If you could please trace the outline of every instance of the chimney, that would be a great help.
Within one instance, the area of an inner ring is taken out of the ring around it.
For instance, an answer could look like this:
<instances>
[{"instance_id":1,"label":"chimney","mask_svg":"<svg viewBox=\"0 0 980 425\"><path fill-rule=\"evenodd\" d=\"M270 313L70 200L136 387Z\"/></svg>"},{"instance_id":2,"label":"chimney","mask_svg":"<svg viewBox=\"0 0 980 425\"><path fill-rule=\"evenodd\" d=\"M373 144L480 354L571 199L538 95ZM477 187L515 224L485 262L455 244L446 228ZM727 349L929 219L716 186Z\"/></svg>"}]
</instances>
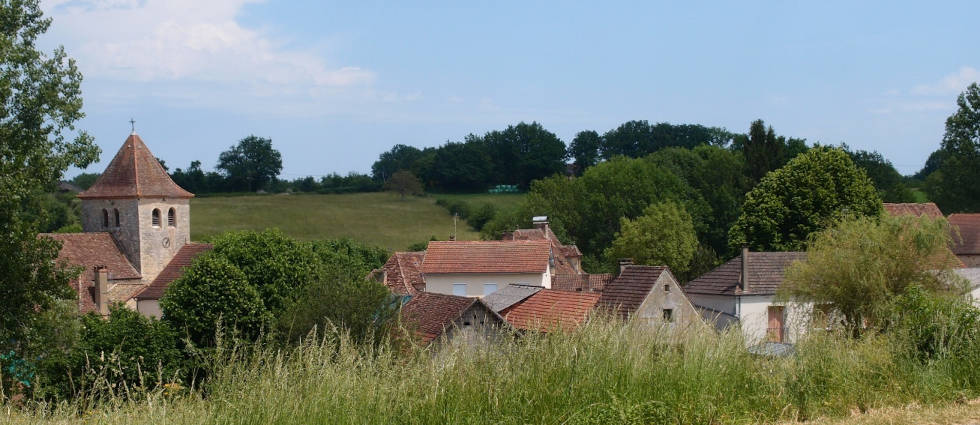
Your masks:
<instances>
[{"instance_id":1,"label":"chimney","mask_svg":"<svg viewBox=\"0 0 980 425\"><path fill-rule=\"evenodd\" d=\"M743 246L741 256L742 261L741 264L741 277L742 291L746 293L749 289L749 250L747 246Z\"/></svg>"},{"instance_id":2,"label":"chimney","mask_svg":"<svg viewBox=\"0 0 980 425\"><path fill-rule=\"evenodd\" d=\"M627 267L633 265L633 259L631 258L622 258L618 260L619 266L619 273L620 275L624 272Z\"/></svg>"},{"instance_id":3,"label":"chimney","mask_svg":"<svg viewBox=\"0 0 980 425\"><path fill-rule=\"evenodd\" d=\"M533 228L542 230L545 233L545 237L548 237L547 227L548 229L548 216L533 216L532 221Z\"/></svg>"},{"instance_id":4,"label":"chimney","mask_svg":"<svg viewBox=\"0 0 980 425\"><path fill-rule=\"evenodd\" d=\"M96 308L100 315L106 316L109 312L108 305L108 269L104 266L95 266L95 278L94 299Z\"/></svg>"}]
</instances>

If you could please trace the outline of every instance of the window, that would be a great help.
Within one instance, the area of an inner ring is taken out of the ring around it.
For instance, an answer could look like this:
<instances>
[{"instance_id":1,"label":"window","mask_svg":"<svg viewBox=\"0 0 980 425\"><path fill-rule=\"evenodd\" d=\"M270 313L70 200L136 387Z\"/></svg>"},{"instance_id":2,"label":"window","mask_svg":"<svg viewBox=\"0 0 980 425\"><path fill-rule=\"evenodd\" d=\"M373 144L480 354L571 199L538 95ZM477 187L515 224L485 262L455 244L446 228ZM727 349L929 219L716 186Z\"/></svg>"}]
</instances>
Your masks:
<instances>
[{"instance_id":1,"label":"window","mask_svg":"<svg viewBox=\"0 0 980 425\"><path fill-rule=\"evenodd\" d=\"M673 310L671 309L664 309L663 312L663 317L664 321L669 323L673 322Z\"/></svg>"},{"instance_id":2,"label":"window","mask_svg":"<svg viewBox=\"0 0 980 425\"><path fill-rule=\"evenodd\" d=\"M161 219L160 214L161 214L159 209L154 209L152 212L152 226L155 227L160 227Z\"/></svg>"},{"instance_id":3,"label":"window","mask_svg":"<svg viewBox=\"0 0 980 425\"><path fill-rule=\"evenodd\" d=\"M495 283L485 283L483 286L483 295L488 295L493 293L497 291L497 284Z\"/></svg>"},{"instance_id":4,"label":"window","mask_svg":"<svg viewBox=\"0 0 980 425\"><path fill-rule=\"evenodd\" d=\"M171 228L176 226L176 213L174 208L170 208L168 212L168 224Z\"/></svg>"},{"instance_id":5,"label":"window","mask_svg":"<svg viewBox=\"0 0 980 425\"><path fill-rule=\"evenodd\" d=\"M109 225L109 214L107 209L103 209L102 211L103 217L103 227L108 229Z\"/></svg>"},{"instance_id":6,"label":"window","mask_svg":"<svg viewBox=\"0 0 980 425\"><path fill-rule=\"evenodd\" d=\"M115 227L119 227L120 225L120 216L119 211L118 209L114 209Z\"/></svg>"},{"instance_id":7,"label":"window","mask_svg":"<svg viewBox=\"0 0 980 425\"><path fill-rule=\"evenodd\" d=\"M452 294L456 296L466 296L467 290L467 284L465 283L454 283L453 285Z\"/></svg>"},{"instance_id":8,"label":"window","mask_svg":"<svg viewBox=\"0 0 980 425\"><path fill-rule=\"evenodd\" d=\"M665 284L664 287L664 292L670 292L670 284Z\"/></svg>"}]
</instances>

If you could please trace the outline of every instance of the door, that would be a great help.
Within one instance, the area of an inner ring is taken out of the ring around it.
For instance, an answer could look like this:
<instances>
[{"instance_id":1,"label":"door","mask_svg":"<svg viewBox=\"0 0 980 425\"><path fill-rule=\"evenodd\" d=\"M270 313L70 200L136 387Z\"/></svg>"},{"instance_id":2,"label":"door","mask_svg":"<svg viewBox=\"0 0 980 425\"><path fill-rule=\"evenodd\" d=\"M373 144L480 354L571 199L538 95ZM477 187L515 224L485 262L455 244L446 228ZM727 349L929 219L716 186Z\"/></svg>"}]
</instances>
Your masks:
<instances>
[{"instance_id":1,"label":"door","mask_svg":"<svg viewBox=\"0 0 980 425\"><path fill-rule=\"evenodd\" d=\"M783 342L784 338L784 306L768 306L768 324L767 337L770 342Z\"/></svg>"}]
</instances>

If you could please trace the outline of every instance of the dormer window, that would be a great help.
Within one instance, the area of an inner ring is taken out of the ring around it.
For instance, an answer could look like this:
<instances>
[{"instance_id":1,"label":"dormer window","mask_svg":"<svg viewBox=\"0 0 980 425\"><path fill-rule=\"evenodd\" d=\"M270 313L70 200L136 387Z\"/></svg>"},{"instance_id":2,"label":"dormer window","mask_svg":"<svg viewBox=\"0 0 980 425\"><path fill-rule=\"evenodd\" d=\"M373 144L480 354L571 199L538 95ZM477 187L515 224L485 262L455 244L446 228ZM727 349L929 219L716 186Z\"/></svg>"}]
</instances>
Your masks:
<instances>
[{"instance_id":1,"label":"dormer window","mask_svg":"<svg viewBox=\"0 0 980 425\"><path fill-rule=\"evenodd\" d=\"M115 227L120 227L120 214L118 209L114 209Z\"/></svg>"},{"instance_id":2,"label":"dormer window","mask_svg":"<svg viewBox=\"0 0 980 425\"><path fill-rule=\"evenodd\" d=\"M152 226L155 227L160 227L161 221L161 213L159 209L154 209L152 212Z\"/></svg>"},{"instance_id":3,"label":"dormer window","mask_svg":"<svg viewBox=\"0 0 980 425\"><path fill-rule=\"evenodd\" d=\"M176 226L176 213L174 208L170 208L168 212L168 224L171 228Z\"/></svg>"},{"instance_id":4,"label":"dormer window","mask_svg":"<svg viewBox=\"0 0 980 425\"><path fill-rule=\"evenodd\" d=\"M103 227L108 229L109 225L109 214L107 209L103 209L102 211L103 219Z\"/></svg>"}]
</instances>

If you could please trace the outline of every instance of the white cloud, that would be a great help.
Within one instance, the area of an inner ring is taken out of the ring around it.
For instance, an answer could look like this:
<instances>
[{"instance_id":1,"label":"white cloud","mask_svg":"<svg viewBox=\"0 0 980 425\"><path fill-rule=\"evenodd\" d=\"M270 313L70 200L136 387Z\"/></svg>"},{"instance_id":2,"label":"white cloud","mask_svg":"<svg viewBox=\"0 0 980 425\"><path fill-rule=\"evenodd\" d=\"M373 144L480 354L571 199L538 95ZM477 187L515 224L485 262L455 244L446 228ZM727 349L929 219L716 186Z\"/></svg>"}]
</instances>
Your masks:
<instances>
[{"instance_id":1,"label":"white cloud","mask_svg":"<svg viewBox=\"0 0 980 425\"><path fill-rule=\"evenodd\" d=\"M929 84L918 85L911 90L911 93L915 95L955 95L961 93L971 83L980 81L980 71L972 67L964 66L954 73L946 75L939 81Z\"/></svg>"},{"instance_id":2,"label":"white cloud","mask_svg":"<svg viewBox=\"0 0 980 425\"><path fill-rule=\"evenodd\" d=\"M254 0L49 0L41 4L46 14L55 20L48 35L68 49L69 54L78 59L80 69L89 81L108 82L124 87L154 86L153 93L164 87L170 97L206 107L234 107L245 99L256 98L307 106L357 98L367 101L378 98L411 100L413 96L379 93L373 86L377 76L373 71L351 64L331 63L323 54L312 49L296 48L267 31L245 27L236 20L242 8ZM145 89L133 97L147 95ZM202 99L206 96L219 98Z\"/></svg>"}]
</instances>

